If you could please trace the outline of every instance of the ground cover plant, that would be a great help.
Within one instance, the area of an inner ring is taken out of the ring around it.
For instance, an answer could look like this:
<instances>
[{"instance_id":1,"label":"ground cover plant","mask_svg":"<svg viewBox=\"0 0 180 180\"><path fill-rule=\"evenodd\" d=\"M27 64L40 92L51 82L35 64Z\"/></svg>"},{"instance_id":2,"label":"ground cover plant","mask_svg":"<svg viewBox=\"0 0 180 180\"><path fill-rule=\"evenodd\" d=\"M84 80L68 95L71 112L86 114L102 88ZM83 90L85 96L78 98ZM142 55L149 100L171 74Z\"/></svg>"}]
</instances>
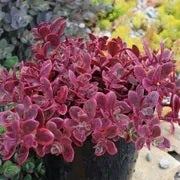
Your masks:
<instances>
[{"instance_id":1,"label":"ground cover plant","mask_svg":"<svg viewBox=\"0 0 180 180\"><path fill-rule=\"evenodd\" d=\"M16 155L14 162L20 165L28 161L29 153L31 151L35 152L40 158L50 153L58 156L62 156L66 162L73 162L75 153L74 146L81 147L86 140L90 138L93 145L95 156L101 156L106 153L113 155L117 153L115 142L122 138L127 142L133 142L139 151L144 145L150 149L151 145L155 146L161 149L170 148L170 143L167 137L161 135L160 121L167 121L171 124L172 134L174 130L174 123L180 123L178 115L180 107L179 88L178 83L176 83L176 66L170 50L166 49L162 43L159 50L150 51L146 41L143 44L145 53L140 51L136 45L128 47L124 41L119 37L112 39L108 39L108 37L97 37L91 34L89 35L89 39L67 37L66 39L62 38L66 23L62 18L58 18L50 24L44 22L37 27L32 29L36 43L30 48L33 52L33 57L31 61L26 62L22 62L11 70L1 68L0 73L0 101L1 105L6 106L6 110L0 113L0 125L1 129L0 148L0 152L5 162ZM165 106L170 107L171 111L164 115L162 111ZM13 168L18 172L18 168ZM168 97L169 101L165 101Z\"/></svg>"}]
</instances>

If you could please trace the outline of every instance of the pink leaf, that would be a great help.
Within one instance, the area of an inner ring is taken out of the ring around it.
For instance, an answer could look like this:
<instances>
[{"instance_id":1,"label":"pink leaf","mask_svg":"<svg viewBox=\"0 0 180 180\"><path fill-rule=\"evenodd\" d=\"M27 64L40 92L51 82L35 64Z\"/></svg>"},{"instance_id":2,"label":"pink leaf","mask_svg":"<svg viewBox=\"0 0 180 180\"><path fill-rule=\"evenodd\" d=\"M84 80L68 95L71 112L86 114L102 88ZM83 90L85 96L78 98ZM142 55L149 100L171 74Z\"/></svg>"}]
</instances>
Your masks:
<instances>
[{"instance_id":1,"label":"pink leaf","mask_svg":"<svg viewBox=\"0 0 180 180\"><path fill-rule=\"evenodd\" d=\"M104 136L108 138L111 139L118 136L119 134L119 129L115 126L110 126L106 128L104 134L106 135Z\"/></svg>"},{"instance_id":2,"label":"pink leaf","mask_svg":"<svg viewBox=\"0 0 180 180\"><path fill-rule=\"evenodd\" d=\"M150 79L148 78L144 78L142 82L142 84L146 91L147 89L148 92L152 90L153 86L152 88L152 83Z\"/></svg>"},{"instance_id":3,"label":"pink leaf","mask_svg":"<svg viewBox=\"0 0 180 180\"><path fill-rule=\"evenodd\" d=\"M106 145L106 151L111 155L115 155L118 151L115 144L114 143L114 142L107 140Z\"/></svg>"},{"instance_id":4,"label":"pink leaf","mask_svg":"<svg viewBox=\"0 0 180 180\"><path fill-rule=\"evenodd\" d=\"M145 138L144 137L140 137L136 142L135 146L136 144L136 150L138 150L142 149L145 143Z\"/></svg>"},{"instance_id":5,"label":"pink leaf","mask_svg":"<svg viewBox=\"0 0 180 180\"><path fill-rule=\"evenodd\" d=\"M18 152L17 160L18 164L22 165L27 159L29 154L29 149L24 146L21 146Z\"/></svg>"},{"instance_id":6,"label":"pink leaf","mask_svg":"<svg viewBox=\"0 0 180 180\"><path fill-rule=\"evenodd\" d=\"M72 106L71 108L70 106L69 113L71 118L77 121L79 120L79 114L82 114L83 112L81 108L77 106Z\"/></svg>"},{"instance_id":7,"label":"pink leaf","mask_svg":"<svg viewBox=\"0 0 180 180\"><path fill-rule=\"evenodd\" d=\"M63 104L59 105L58 113L61 115L65 115L67 112L67 105Z\"/></svg>"},{"instance_id":8,"label":"pink leaf","mask_svg":"<svg viewBox=\"0 0 180 180\"><path fill-rule=\"evenodd\" d=\"M66 86L61 86L57 93L57 94L56 98L55 98L58 103L65 103L66 100L68 95L68 87Z\"/></svg>"},{"instance_id":9,"label":"pink leaf","mask_svg":"<svg viewBox=\"0 0 180 180\"><path fill-rule=\"evenodd\" d=\"M115 105L117 98L117 97L115 93L116 92L111 91L110 92L106 94L107 106L108 109L113 109Z\"/></svg>"},{"instance_id":10,"label":"pink leaf","mask_svg":"<svg viewBox=\"0 0 180 180\"><path fill-rule=\"evenodd\" d=\"M64 21L64 19L60 17L60 18L57 19L53 21L50 27L50 31L59 35L61 35L63 32L66 25L66 21Z\"/></svg>"},{"instance_id":11,"label":"pink leaf","mask_svg":"<svg viewBox=\"0 0 180 180\"><path fill-rule=\"evenodd\" d=\"M165 63L167 64L163 64L162 67L161 73L160 76L161 80L166 78L173 70L173 64L171 63Z\"/></svg>"},{"instance_id":12,"label":"pink leaf","mask_svg":"<svg viewBox=\"0 0 180 180\"><path fill-rule=\"evenodd\" d=\"M128 99L129 103L133 104L136 108L139 108L140 106L140 100L138 94L134 91L130 90L128 93Z\"/></svg>"},{"instance_id":13,"label":"pink leaf","mask_svg":"<svg viewBox=\"0 0 180 180\"><path fill-rule=\"evenodd\" d=\"M30 106L27 110L26 112L25 110L24 116L25 121L26 120L35 119L37 115L38 111L38 106L34 104Z\"/></svg>"},{"instance_id":14,"label":"pink leaf","mask_svg":"<svg viewBox=\"0 0 180 180\"><path fill-rule=\"evenodd\" d=\"M40 77L44 77L48 78L52 69L52 64L51 60L48 60L44 62L41 67L40 72Z\"/></svg>"},{"instance_id":15,"label":"pink leaf","mask_svg":"<svg viewBox=\"0 0 180 180\"><path fill-rule=\"evenodd\" d=\"M77 87L78 86L77 81L76 75L75 75L73 71L69 70L69 75L68 73L70 82L74 87Z\"/></svg>"},{"instance_id":16,"label":"pink leaf","mask_svg":"<svg viewBox=\"0 0 180 180\"><path fill-rule=\"evenodd\" d=\"M80 142L84 142L86 139L85 130L83 129L74 129L73 134L74 138Z\"/></svg>"},{"instance_id":17,"label":"pink leaf","mask_svg":"<svg viewBox=\"0 0 180 180\"><path fill-rule=\"evenodd\" d=\"M142 81L146 76L146 72L142 66L138 65L134 67L134 73L137 79L141 82L142 82Z\"/></svg>"},{"instance_id":18,"label":"pink leaf","mask_svg":"<svg viewBox=\"0 0 180 180\"><path fill-rule=\"evenodd\" d=\"M143 101L143 105L146 106L151 107L155 107L157 105L159 98L159 93L157 91L153 91L151 92L147 95Z\"/></svg>"},{"instance_id":19,"label":"pink leaf","mask_svg":"<svg viewBox=\"0 0 180 180\"><path fill-rule=\"evenodd\" d=\"M132 50L127 49L126 51L129 56L133 61L134 59L135 64L140 64L138 57L132 52Z\"/></svg>"},{"instance_id":20,"label":"pink leaf","mask_svg":"<svg viewBox=\"0 0 180 180\"><path fill-rule=\"evenodd\" d=\"M95 97L97 102L97 104L99 107L100 108L104 110L105 110L106 106L106 98L105 94L101 93L102 92L97 92Z\"/></svg>"},{"instance_id":21,"label":"pink leaf","mask_svg":"<svg viewBox=\"0 0 180 180\"><path fill-rule=\"evenodd\" d=\"M64 119L62 119L59 117L55 117L51 118L48 122L54 122L59 130L60 129L63 127Z\"/></svg>"},{"instance_id":22,"label":"pink leaf","mask_svg":"<svg viewBox=\"0 0 180 180\"><path fill-rule=\"evenodd\" d=\"M24 144L25 147L29 149L30 148L32 147L35 148L37 147L37 142L35 140L34 136L31 134L27 135L26 134L23 138Z\"/></svg>"},{"instance_id":23,"label":"pink leaf","mask_svg":"<svg viewBox=\"0 0 180 180\"><path fill-rule=\"evenodd\" d=\"M68 145L64 145L63 149L64 149L62 153L62 155L66 162L72 162L74 159L74 150L71 145L67 144Z\"/></svg>"},{"instance_id":24,"label":"pink leaf","mask_svg":"<svg viewBox=\"0 0 180 180\"><path fill-rule=\"evenodd\" d=\"M40 128L42 129L38 129L36 136L37 142L41 145L47 145L45 146L52 144L52 143L54 140L54 136L52 132L45 128Z\"/></svg>"},{"instance_id":25,"label":"pink leaf","mask_svg":"<svg viewBox=\"0 0 180 180\"><path fill-rule=\"evenodd\" d=\"M92 126L93 131L94 130L97 130L101 128L102 126L102 122L100 118L97 118L95 119L91 122Z\"/></svg>"},{"instance_id":26,"label":"pink leaf","mask_svg":"<svg viewBox=\"0 0 180 180\"><path fill-rule=\"evenodd\" d=\"M85 112L88 116L90 119L94 118L96 114L96 110L97 104L96 100L92 98L92 99L86 101L84 104L83 108Z\"/></svg>"},{"instance_id":27,"label":"pink leaf","mask_svg":"<svg viewBox=\"0 0 180 180\"><path fill-rule=\"evenodd\" d=\"M39 124L37 121L33 120L26 120L21 123L22 127L21 126L24 135L30 134L30 133L34 132L37 128Z\"/></svg>"},{"instance_id":28,"label":"pink leaf","mask_svg":"<svg viewBox=\"0 0 180 180\"><path fill-rule=\"evenodd\" d=\"M53 92L51 84L49 80L45 77L41 77L40 80L41 84L41 88L43 93L48 99L52 99L53 97Z\"/></svg>"}]
</instances>

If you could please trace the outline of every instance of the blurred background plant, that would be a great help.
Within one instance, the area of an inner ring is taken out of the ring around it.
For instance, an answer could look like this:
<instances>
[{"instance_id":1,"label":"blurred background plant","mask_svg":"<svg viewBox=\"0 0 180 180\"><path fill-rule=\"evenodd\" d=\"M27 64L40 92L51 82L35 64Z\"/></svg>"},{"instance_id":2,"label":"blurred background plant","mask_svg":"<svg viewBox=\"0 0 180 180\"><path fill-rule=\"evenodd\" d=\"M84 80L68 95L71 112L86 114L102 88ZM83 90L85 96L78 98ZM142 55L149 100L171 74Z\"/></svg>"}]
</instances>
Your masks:
<instances>
[{"instance_id":1,"label":"blurred background plant","mask_svg":"<svg viewBox=\"0 0 180 180\"><path fill-rule=\"evenodd\" d=\"M95 25L96 27L96 22L103 17L108 13L112 11L112 5L111 1L107 1L99 0L96 3L96 0L91 1L89 0L53 0L55 1L47 0L0 0L0 63L9 68L15 64L17 60L29 60L31 53L28 47L33 44L33 38L31 32L30 33L31 28L42 22L49 22L61 16L67 20L67 26L65 34L69 36L88 36L86 35L91 32ZM12 59L15 59L14 63L12 63Z\"/></svg>"}]
</instances>

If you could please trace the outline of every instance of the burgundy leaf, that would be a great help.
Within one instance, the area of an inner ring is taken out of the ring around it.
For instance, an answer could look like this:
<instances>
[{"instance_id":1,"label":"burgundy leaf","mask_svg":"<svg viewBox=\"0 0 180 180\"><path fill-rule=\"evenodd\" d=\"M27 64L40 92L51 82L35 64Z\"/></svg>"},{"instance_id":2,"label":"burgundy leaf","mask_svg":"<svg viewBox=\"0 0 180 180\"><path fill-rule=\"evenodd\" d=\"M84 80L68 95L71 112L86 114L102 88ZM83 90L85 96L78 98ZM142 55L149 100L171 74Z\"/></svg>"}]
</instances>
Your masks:
<instances>
[{"instance_id":1,"label":"burgundy leaf","mask_svg":"<svg viewBox=\"0 0 180 180\"><path fill-rule=\"evenodd\" d=\"M152 131L152 137L156 137L155 138L161 135L161 130L159 126L158 125L154 125L156 126L153 126Z\"/></svg>"},{"instance_id":2,"label":"burgundy leaf","mask_svg":"<svg viewBox=\"0 0 180 180\"><path fill-rule=\"evenodd\" d=\"M37 142L41 145L47 145L45 146L52 144L52 143L54 140L54 136L52 132L45 128L41 128L39 129L38 130L36 136Z\"/></svg>"},{"instance_id":3,"label":"burgundy leaf","mask_svg":"<svg viewBox=\"0 0 180 180\"><path fill-rule=\"evenodd\" d=\"M109 41L111 42L108 42L107 47L108 52L110 53L112 57L116 55L118 52L119 54L120 48L117 42L113 41Z\"/></svg>"},{"instance_id":4,"label":"burgundy leaf","mask_svg":"<svg viewBox=\"0 0 180 180\"><path fill-rule=\"evenodd\" d=\"M134 54L138 57L139 57L140 53L139 49L136 45L132 45L132 50Z\"/></svg>"},{"instance_id":5,"label":"burgundy leaf","mask_svg":"<svg viewBox=\"0 0 180 180\"><path fill-rule=\"evenodd\" d=\"M114 142L107 140L106 145L106 151L111 155L115 155L118 151L115 144L114 143Z\"/></svg>"},{"instance_id":6,"label":"burgundy leaf","mask_svg":"<svg viewBox=\"0 0 180 180\"><path fill-rule=\"evenodd\" d=\"M58 45L60 41L59 40L59 36L58 35L54 33L51 33L46 36L46 41L50 41L52 45L57 46Z\"/></svg>"},{"instance_id":7,"label":"burgundy leaf","mask_svg":"<svg viewBox=\"0 0 180 180\"><path fill-rule=\"evenodd\" d=\"M5 82L4 87L4 89L10 93L12 93L14 89L17 84L17 81L13 80Z\"/></svg>"},{"instance_id":8,"label":"burgundy leaf","mask_svg":"<svg viewBox=\"0 0 180 180\"><path fill-rule=\"evenodd\" d=\"M88 116L90 119L94 118L96 114L96 110L97 104L96 100L93 98L85 102L83 108L85 112Z\"/></svg>"},{"instance_id":9,"label":"burgundy leaf","mask_svg":"<svg viewBox=\"0 0 180 180\"><path fill-rule=\"evenodd\" d=\"M39 28L38 29L39 34L43 37L41 38L45 38L45 36L50 32L47 26L43 26Z\"/></svg>"}]
</instances>

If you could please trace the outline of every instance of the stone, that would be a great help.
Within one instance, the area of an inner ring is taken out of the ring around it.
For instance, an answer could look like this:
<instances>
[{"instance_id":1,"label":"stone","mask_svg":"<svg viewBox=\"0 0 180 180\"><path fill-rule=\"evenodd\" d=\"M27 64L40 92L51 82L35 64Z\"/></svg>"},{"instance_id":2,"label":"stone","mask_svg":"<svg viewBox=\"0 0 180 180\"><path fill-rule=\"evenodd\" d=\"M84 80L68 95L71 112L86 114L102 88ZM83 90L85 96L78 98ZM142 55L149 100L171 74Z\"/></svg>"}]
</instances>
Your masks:
<instances>
[{"instance_id":1,"label":"stone","mask_svg":"<svg viewBox=\"0 0 180 180\"><path fill-rule=\"evenodd\" d=\"M166 152L159 149L155 147L152 147L150 151L145 147L141 150L140 149L135 167L135 171L132 176L132 180L174 180L175 174L180 171L180 162L178 161ZM169 168L165 169L163 169L159 168L159 163L161 159L166 159L169 163ZM147 161L146 159L146 155L150 152L151 154L151 161Z\"/></svg>"},{"instance_id":2,"label":"stone","mask_svg":"<svg viewBox=\"0 0 180 180\"><path fill-rule=\"evenodd\" d=\"M151 153L149 151L146 155L146 159L147 161L151 161L152 157Z\"/></svg>"},{"instance_id":3,"label":"stone","mask_svg":"<svg viewBox=\"0 0 180 180\"><path fill-rule=\"evenodd\" d=\"M169 161L166 159L161 159L159 163L159 167L163 169L165 169L169 168Z\"/></svg>"}]
</instances>

